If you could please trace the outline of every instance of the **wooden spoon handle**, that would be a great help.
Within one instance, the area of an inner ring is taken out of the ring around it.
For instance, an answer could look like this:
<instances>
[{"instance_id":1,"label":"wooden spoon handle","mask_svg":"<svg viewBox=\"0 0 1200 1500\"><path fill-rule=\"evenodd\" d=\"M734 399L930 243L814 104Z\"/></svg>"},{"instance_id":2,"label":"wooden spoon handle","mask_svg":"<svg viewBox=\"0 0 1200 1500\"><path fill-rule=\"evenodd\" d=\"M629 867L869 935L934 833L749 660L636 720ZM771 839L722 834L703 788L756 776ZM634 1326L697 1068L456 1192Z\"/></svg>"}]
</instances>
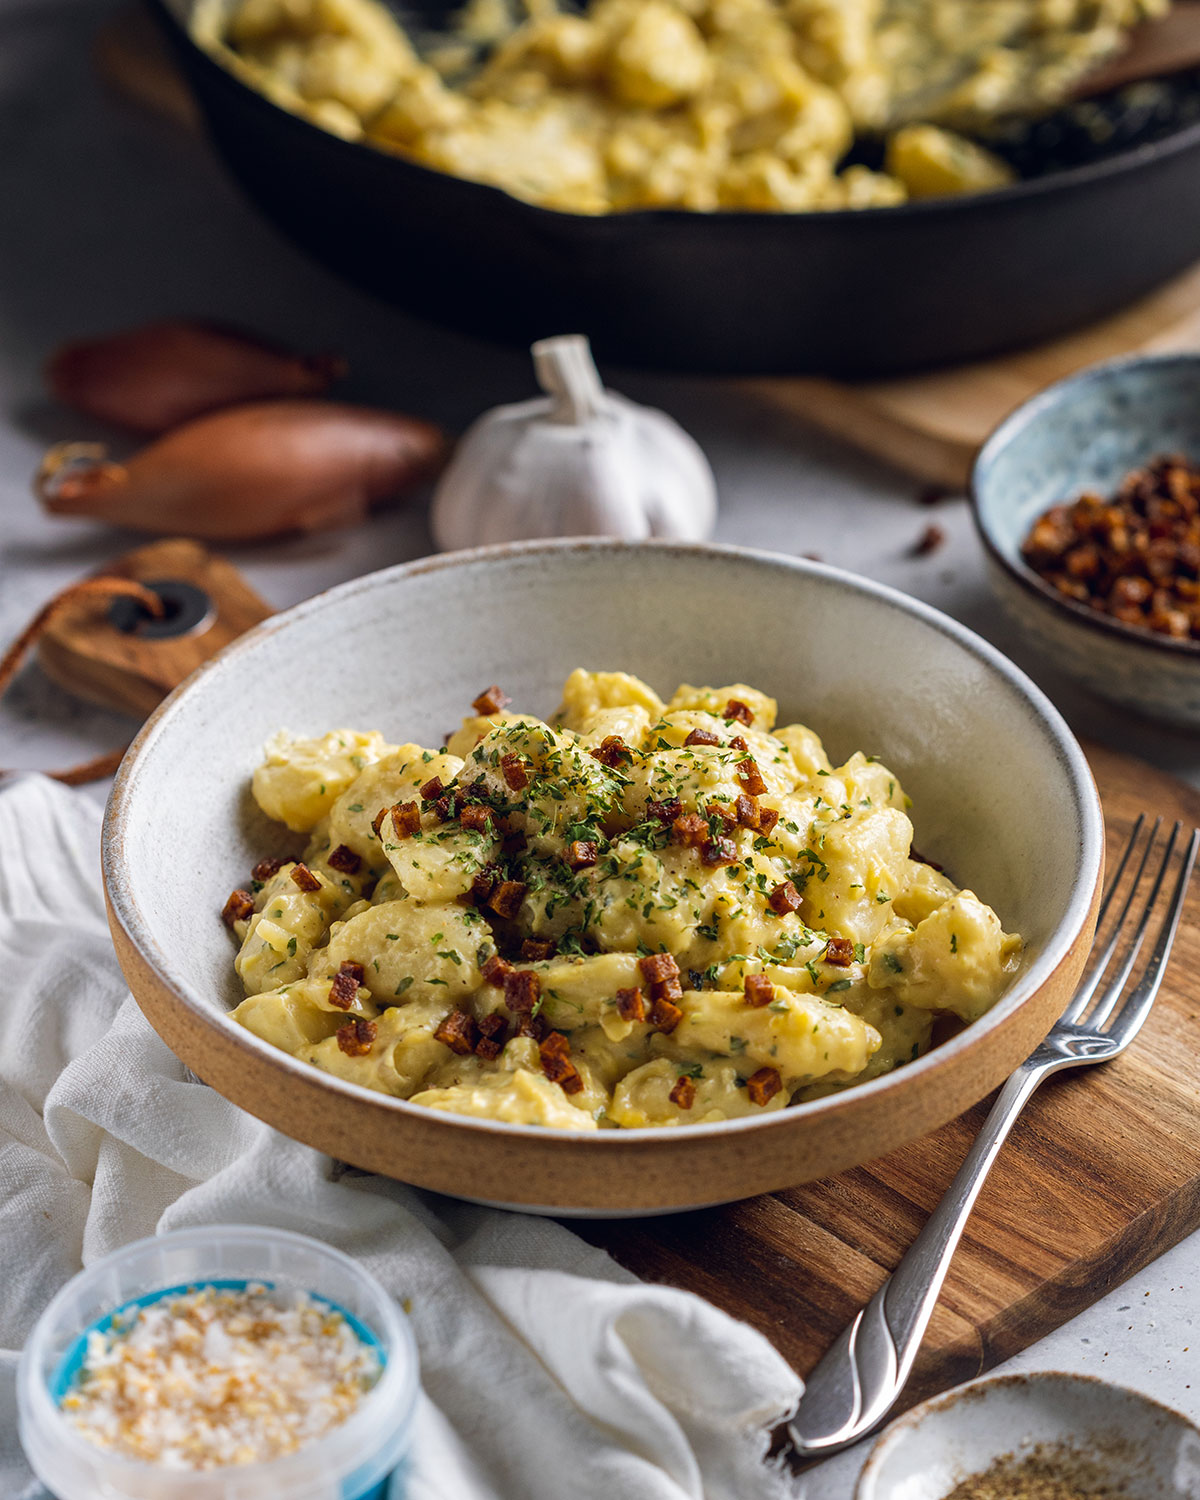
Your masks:
<instances>
[{"instance_id":1,"label":"wooden spoon handle","mask_svg":"<svg viewBox=\"0 0 1200 1500\"><path fill-rule=\"evenodd\" d=\"M1128 84L1156 77L1163 77L1200 65L1200 0L1176 0L1171 9L1163 18L1145 23L1133 31L1124 50L1087 75L1074 89L1073 97L1079 99L1097 96Z\"/></svg>"}]
</instances>

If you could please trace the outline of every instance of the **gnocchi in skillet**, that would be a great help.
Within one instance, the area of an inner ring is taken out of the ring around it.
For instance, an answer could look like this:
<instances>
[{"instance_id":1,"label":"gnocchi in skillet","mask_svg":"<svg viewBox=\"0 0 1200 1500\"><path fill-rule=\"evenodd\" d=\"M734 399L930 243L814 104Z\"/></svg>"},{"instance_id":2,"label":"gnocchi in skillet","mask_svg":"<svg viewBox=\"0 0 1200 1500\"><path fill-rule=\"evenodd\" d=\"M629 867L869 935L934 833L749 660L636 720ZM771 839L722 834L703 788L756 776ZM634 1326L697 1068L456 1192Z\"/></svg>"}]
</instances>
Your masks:
<instances>
[{"instance_id":1,"label":"gnocchi in skillet","mask_svg":"<svg viewBox=\"0 0 1200 1500\"><path fill-rule=\"evenodd\" d=\"M253 778L253 795L266 813L309 838L302 860L262 860L248 888L232 893L224 915L241 943L235 964L248 996L233 1014L251 1032L320 1069L431 1108L511 1122L580 1130L682 1125L758 1115L874 1077L923 1054L940 1031L976 1020L996 1002L1016 968L1022 943L985 903L912 853L908 800L892 772L861 752L835 768L814 732L797 723L776 729L776 703L753 687L679 688L666 704L642 681L621 672L573 671L550 722L510 711L498 687L486 690L443 750L387 743L380 734L338 729L316 740L277 735Z\"/></svg>"}]
</instances>

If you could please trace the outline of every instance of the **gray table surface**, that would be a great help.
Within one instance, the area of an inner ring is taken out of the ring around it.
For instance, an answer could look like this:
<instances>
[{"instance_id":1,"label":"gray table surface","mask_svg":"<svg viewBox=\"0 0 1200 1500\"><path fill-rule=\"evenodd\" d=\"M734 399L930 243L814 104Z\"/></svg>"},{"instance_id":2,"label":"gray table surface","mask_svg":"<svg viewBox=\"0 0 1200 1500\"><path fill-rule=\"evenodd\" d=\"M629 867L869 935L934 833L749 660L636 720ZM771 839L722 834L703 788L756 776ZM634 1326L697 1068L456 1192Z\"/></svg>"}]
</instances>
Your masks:
<instances>
[{"instance_id":1,"label":"gray table surface","mask_svg":"<svg viewBox=\"0 0 1200 1500\"><path fill-rule=\"evenodd\" d=\"M30 476L49 441L100 435L47 400L39 372L45 357L61 340L166 315L204 315L240 321L303 348L335 348L351 358L347 397L422 412L458 431L486 407L532 393L528 357L445 332L377 304L337 281L285 243L245 204L204 145L109 95L93 78L88 55L95 29L114 8L110 0L0 0L0 640L7 641L55 590L138 542L137 537L87 522L44 518L30 494ZM1086 698L1048 670L1011 634L988 593L979 550L964 500L923 509L915 485L769 410L729 381L647 375L605 370L611 385L673 414L701 441L716 471L722 500L717 539L792 553L806 553L904 589L972 626L1014 657L1050 694L1078 732L1130 750L1200 786L1200 740L1139 723ZM1193 1237L1004 1368L1080 1370L1133 1384L1200 1419L1200 1343L1190 1332L1200 1309L1200 1238ZM432 548L422 504L377 516L357 531L238 550L234 558L265 597L278 608L376 567L421 556ZM23 674L0 705L0 766L40 768L71 764L126 742L136 725L119 715L89 708L53 688L34 668ZM809 1473L808 1492L816 1500L849 1496L866 1444ZM946 544L927 558L908 555L931 519L946 528Z\"/></svg>"}]
</instances>

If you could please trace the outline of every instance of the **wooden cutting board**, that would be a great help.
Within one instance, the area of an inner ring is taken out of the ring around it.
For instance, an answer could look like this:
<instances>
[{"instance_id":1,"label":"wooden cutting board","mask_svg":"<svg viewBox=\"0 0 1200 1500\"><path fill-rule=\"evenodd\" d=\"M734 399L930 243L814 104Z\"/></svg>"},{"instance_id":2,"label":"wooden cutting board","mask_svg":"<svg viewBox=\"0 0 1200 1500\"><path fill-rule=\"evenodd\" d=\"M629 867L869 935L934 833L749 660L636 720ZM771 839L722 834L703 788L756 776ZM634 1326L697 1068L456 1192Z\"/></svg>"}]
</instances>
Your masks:
<instances>
[{"instance_id":1,"label":"wooden cutting board","mask_svg":"<svg viewBox=\"0 0 1200 1500\"><path fill-rule=\"evenodd\" d=\"M1001 419L1050 383L1096 363L1125 355L1200 349L1200 268L1199 264L1144 299L1103 322L1056 341L980 363L884 381L847 383L819 378L770 378L741 383L755 396L925 481L956 493L965 490L976 451Z\"/></svg>"},{"instance_id":2,"label":"wooden cutting board","mask_svg":"<svg viewBox=\"0 0 1200 1500\"><path fill-rule=\"evenodd\" d=\"M981 1373L1054 1329L1200 1226L1200 885L1196 881L1162 991L1140 1038L1121 1060L1047 1082L1027 1108L997 1162L970 1221L900 1408ZM725 1207L654 1219L569 1223L639 1276L695 1292L763 1332L802 1375L810 1371L830 1343L894 1268L957 1170L990 1100L920 1142L835 1178ZM1191 826L1200 821L1200 793L1132 758L1090 746L1089 755L1105 807L1110 869L1141 809Z\"/></svg>"}]
</instances>

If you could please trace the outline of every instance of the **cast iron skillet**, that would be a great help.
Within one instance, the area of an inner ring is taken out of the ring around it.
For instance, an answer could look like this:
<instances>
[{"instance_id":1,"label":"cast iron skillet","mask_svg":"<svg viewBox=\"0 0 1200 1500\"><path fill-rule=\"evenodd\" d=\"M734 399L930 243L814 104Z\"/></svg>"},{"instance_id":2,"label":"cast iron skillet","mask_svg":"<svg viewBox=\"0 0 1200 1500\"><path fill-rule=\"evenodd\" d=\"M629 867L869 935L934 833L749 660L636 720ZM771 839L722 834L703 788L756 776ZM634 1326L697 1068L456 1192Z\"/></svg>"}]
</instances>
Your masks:
<instances>
[{"instance_id":1,"label":"cast iron skillet","mask_svg":"<svg viewBox=\"0 0 1200 1500\"><path fill-rule=\"evenodd\" d=\"M344 141L273 104L229 73L190 40L184 23L193 0L150 0L174 44L220 153L251 198L284 233L349 280L421 316L479 335L520 343L562 331L586 331L601 357L628 364L696 372L882 374L981 357L1064 333L1134 300L1200 255L1200 122L1188 125L1163 140L990 194L879 209L828 213L638 211L602 217L577 216L528 205L500 191L431 170L373 147ZM423 11L459 9L460 0L424 0Z\"/></svg>"}]
</instances>

